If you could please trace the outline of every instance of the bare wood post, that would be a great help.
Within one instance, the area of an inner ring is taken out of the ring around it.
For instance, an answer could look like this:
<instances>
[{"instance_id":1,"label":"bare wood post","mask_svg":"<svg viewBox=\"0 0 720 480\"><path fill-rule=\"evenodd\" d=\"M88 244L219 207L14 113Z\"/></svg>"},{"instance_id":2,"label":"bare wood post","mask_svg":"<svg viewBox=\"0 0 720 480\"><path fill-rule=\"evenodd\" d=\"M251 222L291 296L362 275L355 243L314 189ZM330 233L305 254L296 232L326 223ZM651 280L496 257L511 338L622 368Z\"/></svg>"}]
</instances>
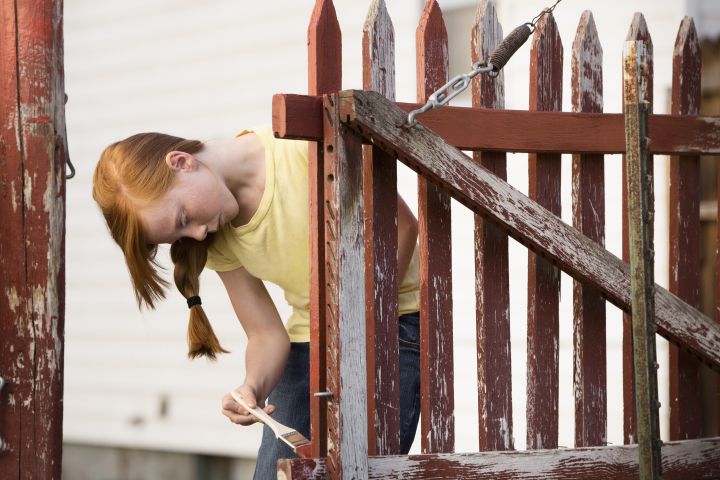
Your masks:
<instances>
[{"instance_id":1,"label":"bare wood post","mask_svg":"<svg viewBox=\"0 0 720 480\"><path fill-rule=\"evenodd\" d=\"M624 107L626 120L628 215L628 225L630 245L632 297L632 309L635 387L640 473L642 479L658 479L661 475L657 378L656 367L654 307L655 297L653 266L653 242L649 226L652 221L653 209L651 201L652 179L647 170L648 142L647 122L649 106L647 99L647 58L644 43L637 41L625 42L624 57Z\"/></svg>"},{"instance_id":2,"label":"bare wood post","mask_svg":"<svg viewBox=\"0 0 720 480\"><path fill-rule=\"evenodd\" d=\"M670 201L669 238L670 273L669 290L694 307L700 308L700 219L699 214L700 192L700 165L698 156L670 156ZM669 348L670 418L670 441L702 437L702 396L701 367L697 358L671 344ZM681 115L699 115L701 92L700 80L701 72L700 48L693 21L690 17L684 17L676 39L673 57L672 114Z\"/></svg>"},{"instance_id":3,"label":"bare wood post","mask_svg":"<svg viewBox=\"0 0 720 480\"><path fill-rule=\"evenodd\" d=\"M426 453L445 453L454 451L454 405L452 323L451 221L450 197L424 178L418 177L418 185L420 289L421 307L421 428L422 450ZM419 102L424 103L430 95L447 81L448 62L447 35L441 10L436 0L427 0L416 32L417 96Z\"/></svg>"},{"instance_id":4,"label":"bare wood post","mask_svg":"<svg viewBox=\"0 0 720 480\"><path fill-rule=\"evenodd\" d=\"M527 449L557 448L558 439L558 355L560 271L551 263L529 251L528 258L527 404ZM545 14L538 23L532 41L530 68L530 110L560 111L562 106L562 69L563 49L560 37L552 14ZM557 154L530 154L528 158L529 174L529 197L557 216L561 215L561 156Z\"/></svg>"},{"instance_id":5,"label":"bare wood post","mask_svg":"<svg viewBox=\"0 0 720 480\"><path fill-rule=\"evenodd\" d=\"M605 302L598 290L589 285L574 280L573 284L574 328L574 380L575 402L575 447L603 446L606 442L607 426L606 331L606 309ZM605 246L605 207L604 156L600 154L591 155L573 155L572 161L573 223L576 229L600 245ZM603 108L602 50L591 11L585 10L581 17L572 49L572 99L573 111L602 113Z\"/></svg>"},{"instance_id":6,"label":"bare wood post","mask_svg":"<svg viewBox=\"0 0 720 480\"><path fill-rule=\"evenodd\" d=\"M0 436L4 444L0 452L0 476L4 478L22 478L45 479L60 478L62 454L65 273L65 163L67 155L64 109L64 89L62 1L40 0L35 2L0 1L0 117L3 127L0 132L0 285L0 335L3 345L0 351L0 375L6 383L0 392Z\"/></svg>"},{"instance_id":7,"label":"bare wood post","mask_svg":"<svg viewBox=\"0 0 720 480\"><path fill-rule=\"evenodd\" d=\"M637 443L636 428L634 377L632 325L632 319L630 314L624 314L623 335L623 390L624 412L624 443ZM636 11L626 37L626 41L641 41L645 44L648 64L648 80L647 99L652 109L653 95L653 43L645 19L642 13ZM622 243L623 260L627 263L630 261L627 210L627 177L626 155L623 155L622 168ZM653 176L653 157L649 156L648 171L649 175ZM651 239L653 236L653 225L651 224ZM653 197L651 193L651 200L654 204Z\"/></svg>"},{"instance_id":8,"label":"bare wood post","mask_svg":"<svg viewBox=\"0 0 720 480\"><path fill-rule=\"evenodd\" d=\"M326 391L325 353L326 349L325 251L324 222L324 179L323 144L319 142L309 142L308 170L309 174L310 264L310 390L312 455L317 458L327 455L327 402L325 397L317 397L313 394ZM317 0L311 18L308 29L308 89L310 95L320 95L338 91L341 87L341 34L332 0Z\"/></svg>"},{"instance_id":9,"label":"bare wood post","mask_svg":"<svg viewBox=\"0 0 720 480\"><path fill-rule=\"evenodd\" d=\"M365 206L365 235L367 339L368 409L368 455L387 455L400 453L400 387L398 336L398 288L399 284L397 260L397 171L395 159L376 147L364 146L363 175ZM363 32L363 89L374 90L394 101L395 94L394 29L383 0L374 0L370 7Z\"/></svg>"},{"instance_id":10,"label":"bare wood post","mask_svg":"<svg viewBox=\"0 0 720 480\"><path fill-rule=\"evenodd\" d=\"M477 214L475 220L475 258L476 266L478 394L479 430L479 451L513 450L511 365L509 295L508 235ZM502 28L497 18L494 2L490 0L483 0L478 7L471 35L471 62L487 60L503 37ZM473 107L504 109L504 73L502 69L496 78L481 74L473 79L472 88ZM502 152L475 152L473 156L475 161L506 181L506 154Z\"/></svg>"},{"instance_id":11,"label":"bare wood post","mask_svg":"<svg viewBox=\"0 0 720 480\"><path fill-rule=\"evenodd\" d=\"M362 164L362 144L360 138L340 123L337 107L337 95L328 95L324 101L325 154L324 177L326 209L325 234L326 241L327 315L327 389L333 395L328 404L328 478L333 479L367 479L368 453L365 312L365 278Z\"/></svg>"}]
</instances>

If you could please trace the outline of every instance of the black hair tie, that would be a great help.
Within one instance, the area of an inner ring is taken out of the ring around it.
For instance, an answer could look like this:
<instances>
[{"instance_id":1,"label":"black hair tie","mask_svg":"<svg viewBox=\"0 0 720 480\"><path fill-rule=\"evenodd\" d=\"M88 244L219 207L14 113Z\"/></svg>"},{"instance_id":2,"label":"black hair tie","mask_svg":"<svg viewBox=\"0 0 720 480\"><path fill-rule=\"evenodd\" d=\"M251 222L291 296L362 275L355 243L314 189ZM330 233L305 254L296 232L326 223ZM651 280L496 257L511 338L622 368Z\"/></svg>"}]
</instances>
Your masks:
<instances>
[{"instance_id":1,"label":"black hair tie","mask_svg":"<svg viewBox=\"0 0 720 480\"><path fill-rule=\"evenodd\" d=\"M200 296L195 295L188 298L187 297L187 302L188 308L191 308L196 305L200 305L202 304Z\"/></svg>"}]
</instances>

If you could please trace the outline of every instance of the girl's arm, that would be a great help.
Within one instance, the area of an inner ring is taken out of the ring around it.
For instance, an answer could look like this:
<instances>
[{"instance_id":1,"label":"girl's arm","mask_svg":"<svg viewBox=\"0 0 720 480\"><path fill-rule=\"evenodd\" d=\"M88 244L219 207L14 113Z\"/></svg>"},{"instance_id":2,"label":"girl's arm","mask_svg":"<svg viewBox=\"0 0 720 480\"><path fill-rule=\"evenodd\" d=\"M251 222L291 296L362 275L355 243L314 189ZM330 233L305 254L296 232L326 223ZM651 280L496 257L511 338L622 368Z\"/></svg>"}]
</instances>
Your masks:
<instances>
[{"instance_id":1,"label":"girl's arm","mask_svg":"<svg viewBox=\"0 0 720 480\"><path fill-rule=\"evenodd\" d=\"M398 221L398 273L399 283L402 283L412 258L413 253L416 246L418 231L418 222L412 212L399 194L397 197Z\"/></svg>"},{"instance_id":2,"label":"girl's arm","mask_svg":"<svg viewBox=\"0 0 720 480\"><path fill-rule=\"evenodd\" d=\"M253 408L256 404L262 404L280 379L286 363L290 346L288 335L273 302L261 280L252 276L243 267L232 271L219 273L228 293L237 316L248 338L246 353L246 376L242 385L236 389ZM257 420L233 400L229 393L222 400L223 413L235 423L249 425ZM263 408L271 414L275 407L268 405Z\"/></svg>"}]
</instances>

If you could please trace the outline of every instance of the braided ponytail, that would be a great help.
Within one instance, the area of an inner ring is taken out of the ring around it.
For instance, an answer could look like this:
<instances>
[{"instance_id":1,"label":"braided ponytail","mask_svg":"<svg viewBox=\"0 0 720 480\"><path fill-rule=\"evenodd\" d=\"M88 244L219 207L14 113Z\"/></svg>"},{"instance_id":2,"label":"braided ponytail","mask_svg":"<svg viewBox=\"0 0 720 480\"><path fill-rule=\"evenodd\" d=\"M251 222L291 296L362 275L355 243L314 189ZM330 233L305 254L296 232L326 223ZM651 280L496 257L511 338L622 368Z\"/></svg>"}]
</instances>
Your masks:
<instances>
[{"instance_id":1,"label":"braided ponytail","mask_svg":"<svg viewBox=\"0 0 720 480\"><path fill-rule=\"evenodd\" d=\"M171 245L170 252L171 258L174 264L174 280L177 288L186 299L199 295L199 277L204 267L207 257L207 250L212 240L213 235L208 235L204 240L198 241L188 238L182 238ZM192 301L188 327L188 356L193 359L199 356L205 356L212 360L216 360L216 355L220 353L229 353L220 344L200 303Z\"/></svg>"}]
</instances>

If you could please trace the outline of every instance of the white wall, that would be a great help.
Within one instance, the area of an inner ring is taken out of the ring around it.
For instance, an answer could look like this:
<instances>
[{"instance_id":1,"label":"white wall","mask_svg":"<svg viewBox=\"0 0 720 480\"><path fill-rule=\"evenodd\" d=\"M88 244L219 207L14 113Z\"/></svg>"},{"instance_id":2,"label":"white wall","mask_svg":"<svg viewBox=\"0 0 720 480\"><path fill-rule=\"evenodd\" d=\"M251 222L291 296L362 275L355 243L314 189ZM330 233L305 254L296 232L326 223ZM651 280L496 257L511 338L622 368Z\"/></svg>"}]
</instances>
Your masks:
<instances>
[{"instance_id":1,"label":"white wall","mask_svg":"<svg viewBox=\"0 0 720 480\"><path fill-rule=\"evenodd\" d=\"M275 0L268 2L158 0L107 2L65 0L65 37L68 137L78 177L68 182L65 437L67 441L247 456L256 452L260 429L235 427L218 413L221 395L242 382L244 337L215 274L203 275L203 302L223 344L233 352L213 364L185 359L186 304L174 290L155 312L137 312L121 254L108 235L90 195L92 169L104 145L136 132L153 130L202 139L230 134L248 125L270 122L270 101L273 93L306 93L306 33L313 0ZM669 0L626 2L614 0L591 4L566 0L557 7L556 18L564 45L566 78L564 108L570 110L569 85L570 49L582 9L592 7L604 51L606 112L620 112L621 46L635 9L644 12L655 44L655 112L667 112L672 47L683 12L683 3ZM477 407L475 390L474 315L471 214L453 205L457 452L477 450ZM514 242L511 247L514 414L516 448L524 448L526 252ZM421 1L385 0L396 29L397 100L415 100L415 32ZM361 88L361 31L369 1L335 0L343 37L344 88ZM563 276L561 352L561 445L573 446L571 282ZM620 314L608 306L609 442L622 443L620 341ZM619 255L620 177L619 158L607 156L607 248ZM667 277L666 162L657 158L657 281L664 285ZM506 108L527 108L528 44L506 66ZM533 17L544 3L500 0L499 13L505 32ZM509 182L527 192L527 156L516 155L509 160ZM416 198L414 174L401 167L399 189L414 207ZM563 218L570 223L569 159L563 161ZM282 316L289 312L278 290L272 290ZM476 2L440 1L440 7L474 6Z\"/></svg>"}]
</instances>

